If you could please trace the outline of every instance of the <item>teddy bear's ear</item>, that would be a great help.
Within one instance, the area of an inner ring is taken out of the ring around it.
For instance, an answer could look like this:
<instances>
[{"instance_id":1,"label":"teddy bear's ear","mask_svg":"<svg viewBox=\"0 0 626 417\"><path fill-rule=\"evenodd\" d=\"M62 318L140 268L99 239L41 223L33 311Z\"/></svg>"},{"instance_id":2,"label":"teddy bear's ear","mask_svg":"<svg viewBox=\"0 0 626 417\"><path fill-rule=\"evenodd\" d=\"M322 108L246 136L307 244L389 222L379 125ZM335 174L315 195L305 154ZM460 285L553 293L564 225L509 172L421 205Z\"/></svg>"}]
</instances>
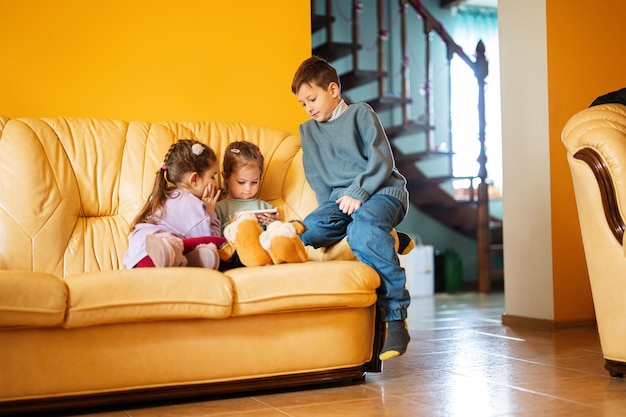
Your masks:
<instances>
[{"instance_id":1,"label":"teddy bear's ear","mask_svg":"<svg viewBox=\"0 0 626 417\"><path fill-rule=\"evenodd\" d=\"M299 235L300 235L306 231L306 227L301 221L297 220L291 220L290 223L294 226L295 232Z\"/></svg>"},{"instance_id":2,"label":"teddy bear's ear","mask_svg":"<svg viewBox=\"0 0 626 417\"><path fill-rule=\"evenodd\" d=\"M304 226L300 221L284 222L276 221L267 225L267 229L260 235L259 239L262 247L266 250L274 264L287 263L295 263L306 262L308 258L304 245L298 235L305 230Z\"/></svg>"},{"instance_id":3,"label":"teddy bear's ear","mask_svg":"<svg viewBox=\"0 0 626 417\"><path fill-rule=\"evenodd\" d=\"M242 214L238 219L226 226L224 230L224 236L235 249L242 264L249 267L266 265L272 262L270 256L262 246L259 241L259 237L262 233L262 229L258 222L255 214Z\"/></svg>"}]
</instances>

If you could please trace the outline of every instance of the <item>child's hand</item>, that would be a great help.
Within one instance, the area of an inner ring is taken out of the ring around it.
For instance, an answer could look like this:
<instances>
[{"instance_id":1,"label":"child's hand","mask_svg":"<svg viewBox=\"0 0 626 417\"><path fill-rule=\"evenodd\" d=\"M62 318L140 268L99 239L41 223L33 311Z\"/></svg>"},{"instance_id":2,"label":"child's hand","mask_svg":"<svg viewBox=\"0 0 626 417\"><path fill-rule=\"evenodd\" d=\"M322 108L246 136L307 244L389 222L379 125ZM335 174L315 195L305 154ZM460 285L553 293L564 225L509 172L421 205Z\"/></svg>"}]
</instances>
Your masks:
<instances>
[{"instance_id":1,"label":"child's hand","mask_svg":"<svg viewBox=\"0 0 626 417\"><path fill-rule=\"evenodd\" d=\"M273 222L279 220L280 220L280 215L277 211L276 213L266 213L258 214L257 216L258 222L262 225L268 225Z\"/></svg>"},{"instance_id":2,"label":"child's hand","mask_svg":"<svg viewBox=\"0 0 626 417\"><path fill-rule=\"evenodd\" d=\"M205 209L207 213L214 212L221 193L221 190L211 183L208 183L204 190L201 198L204 203L206 207Z\"/></svg>"},{"instance_id":3,"label":"child's hand","mask_svg":"<svg viewBox=\"0 0 626 417\"><path fill-rule=\"evenodd\" d=\"M336 200L336 203L339 204L339 209L344 213L350 215L359 208L361 207L362 203L361 201L346 195L345 195Z\"/></svg>"}]
</instances>

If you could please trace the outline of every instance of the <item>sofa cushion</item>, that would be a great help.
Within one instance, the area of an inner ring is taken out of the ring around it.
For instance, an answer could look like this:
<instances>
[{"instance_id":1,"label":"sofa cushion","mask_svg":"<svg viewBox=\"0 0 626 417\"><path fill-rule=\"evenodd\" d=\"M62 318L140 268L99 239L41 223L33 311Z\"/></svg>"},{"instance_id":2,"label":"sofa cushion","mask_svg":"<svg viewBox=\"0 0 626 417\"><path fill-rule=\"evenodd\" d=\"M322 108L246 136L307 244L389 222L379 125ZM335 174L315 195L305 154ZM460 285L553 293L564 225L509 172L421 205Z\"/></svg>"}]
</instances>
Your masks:
<instances>
[{"instance_id":1,"label":"sofa cushion","mask_svg":"<svg viewBox=\"0 0 626 417\"><path fill-rule=\"evenodd\" d=\"M135 269L76 275L65 278L69 291L69 304L65 327L69 328L114 323L193 318L220 319L229 317L233 300L231 281L220 272L201 268L139 268Z\"/></svg>"},{"instance_id":2,"label":"sofa cushion","mask_svg":"<svg viewBox=\"0 0 626 417\"><path fill-rule=\"evenodd\" d=\"M380 278L374 270L361 262L351 261L334 261L330 262L314 261L313 262L285 264L258 267L233 269L226 272L234 284L236 297L233 307L232 316L241 316L314 309L367 307L377 302L376 290L380 284Z\"/></svg>"},{"instance_id":3,"label":"sofa cushion","mask_svg":"<svg viewBox=\"0 0 626 417\"><path fill-rule=\"evenodd\" d=\"M62 280L49 274L23 271L0 271L0 327L12 327L33 326L44 327L61 325L64 319L68 295L67 287Z\"/></svg>"}]
</instances>

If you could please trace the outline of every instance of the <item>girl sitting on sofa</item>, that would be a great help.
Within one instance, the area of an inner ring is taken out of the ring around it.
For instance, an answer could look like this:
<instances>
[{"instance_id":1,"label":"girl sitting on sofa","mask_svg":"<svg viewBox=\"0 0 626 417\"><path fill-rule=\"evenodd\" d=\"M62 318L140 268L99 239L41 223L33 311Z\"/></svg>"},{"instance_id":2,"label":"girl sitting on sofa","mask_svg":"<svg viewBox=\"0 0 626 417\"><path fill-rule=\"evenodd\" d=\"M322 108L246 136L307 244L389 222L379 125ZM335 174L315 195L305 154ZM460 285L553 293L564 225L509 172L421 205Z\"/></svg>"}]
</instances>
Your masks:
<instances>
[{"instance_id":1,"label":"girl sitting on sofa","mask_svg":"<svg viewBox=\"0 0 626 417\"><path fill-rule=\"evenodd\" d=\"M222 175L224 182L223 198L216 206L216 212L223 230L231 221L235 220L238 214L243 211L254 210L267 210L267 212L258 212L257 218L263 227L274 221L280 220L280 216L276 208L268 202L257 198L260 188L261 177L264 169L264 158L258 146L248 141L233 141L225 149L222 166Z\"/></svg>"},{"instance_id":2,"label":"girl sitting on sofa","mask_svg":"<svg viewBox=\"0 0 626 417\"><path fill-rule=\"evenodd\" d=\"M173 144L168 151L160 168L156 173L153 189L147 202L132 223L128 249L124 258L124 266L128 268L147 267L166 267L185 266L218 269L220 260L217 248L227 242L221 235L220 223L215 212L215 207L221 195L217 185L218 163L215 153L206 145L194 140L184 139Z\"/></svg>"}]
</instances>

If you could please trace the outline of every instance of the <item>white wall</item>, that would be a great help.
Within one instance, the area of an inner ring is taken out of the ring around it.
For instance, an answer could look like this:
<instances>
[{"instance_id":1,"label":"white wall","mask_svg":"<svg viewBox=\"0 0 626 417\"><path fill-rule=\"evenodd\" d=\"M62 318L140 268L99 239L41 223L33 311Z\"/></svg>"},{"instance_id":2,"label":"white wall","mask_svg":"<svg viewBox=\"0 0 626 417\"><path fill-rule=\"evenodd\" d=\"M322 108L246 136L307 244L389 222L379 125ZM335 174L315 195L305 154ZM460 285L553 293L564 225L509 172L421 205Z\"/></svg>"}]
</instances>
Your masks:
<instances>
[{"instance_id":1,"label":"white wall","mask_svg":"<svg viewBox=\"0 0 626 417\"><path fill-rule=\"evenodd\" d=\"M545 0L498 0L501 74L502 133L504 198L503 203L504 239L505 310L507 315L554 320L550 190L550 168L546 27L546 15Z\"/></svg>"}]
</instances>

